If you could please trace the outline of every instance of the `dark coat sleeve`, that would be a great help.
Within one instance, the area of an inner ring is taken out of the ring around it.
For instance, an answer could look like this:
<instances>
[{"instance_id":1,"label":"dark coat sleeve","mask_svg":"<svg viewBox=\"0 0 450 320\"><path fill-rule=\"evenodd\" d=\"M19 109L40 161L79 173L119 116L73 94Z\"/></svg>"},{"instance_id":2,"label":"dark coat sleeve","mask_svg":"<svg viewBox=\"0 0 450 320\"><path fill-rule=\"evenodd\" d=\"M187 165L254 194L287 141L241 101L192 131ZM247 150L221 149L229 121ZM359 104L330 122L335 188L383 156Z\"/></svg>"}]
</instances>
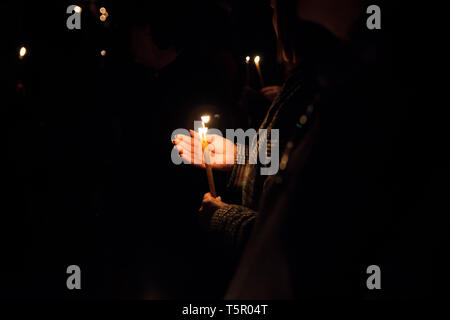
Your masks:
<instances>
[{"instance_id":1,"label":"dark coat sleeve","mask_svg":"<svg viewBox=\"0 0 450 320\"><path fill-rule=\"evenodd\" d=\"M234 248L242 248L245 244L251 232L252 226L253 226L257 216L257 212L243 206L237 205L227 205L215 211L210 221L210 230L216 234L220 239L224 243Z\"/></svg>"}]
</instances>

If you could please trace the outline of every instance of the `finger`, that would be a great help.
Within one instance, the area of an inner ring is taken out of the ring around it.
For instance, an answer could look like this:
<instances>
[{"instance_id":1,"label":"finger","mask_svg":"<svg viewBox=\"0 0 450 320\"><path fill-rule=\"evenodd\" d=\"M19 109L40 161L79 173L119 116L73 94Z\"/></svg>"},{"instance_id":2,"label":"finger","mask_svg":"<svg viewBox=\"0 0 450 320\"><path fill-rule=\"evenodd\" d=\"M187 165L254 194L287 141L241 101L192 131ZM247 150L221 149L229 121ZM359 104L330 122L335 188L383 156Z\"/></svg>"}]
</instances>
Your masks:
<instances>
[{"instance_id":1,"label":"finger","mask_svg":"<svg viewBox=\"0 0 450 320\"><path fill-rule=\"evenodd\" d=\"M209 143L206 147L204 151L204 152L208 152L208 154L210 154L215 153L215 149L216 149L215 145L211 143Z\"/></svg>"},{"instance_id":2,"label":"finger","mask_svg":"<svg viewBox=\"0 0 450 320\"><path fill-rule=\"evenodd\" d=\"M192 154L196 154L197 152L200 156L201 153L201 150L192 150L192 149L189 145L183 144L178 144L173 147L176 149L181 153Z\"/></svg>"},{"instance_id":3,"label":"finger","mask_svg":"<svg viewBox=\"0 0 450 320\"><path fill-rule=\"evenodd\" d=\"M192 152L192 149L188 146L184 146L186 145L178 144L180 145L175 145L174 148L178 151L179 155L189 161L189 163L194 162L195 159L195 163L201 164L201 161L199 161L202 157L201 150Z\"/></svg>"},{"instance_id":4,"label":"finger","mask_svg":"<svg viewBox=\"0 0 450 320\"><path fill-rule=\"evenodd\" d=\"M272 92L267 91L263 93L262 92L263 96L268 97L270 97L274 95L274 93Z\"/></svg>"},{"instance_id":5,"label":"finger","mask_svg":"<svg viewBox=\"0 0 450 320\"><path fill-rule=\"evenodd\" d=\"M193 149L191 143L186 141L178 141L176 144L176 146L181 148L185 150L186 151L191 152Z\"/></svg>"},{"instance_id":6,"label":"finger","mask_svg":"<svg viewBox=\"0 0 450 320\"><path fill-rule=\"evenodd\" d=\"M177 150L180 155L184 153L184 152L183 148L178 145L177 144L174 148Z\"/></svg>"},{"instance_id":7,"label":"finger","mask_svg":"<svg viewBox=\"0 0 450 320\"><path fill-rule=\"evenodd\" d=\"M196 144L201 146L202 140L201 141L201 136L196 132L192 130L190 130L191 136L192 136L191 141L192 145L195 145Z\"/></svg>"},{"instance_id":8,"label":"finger","mask_svg":"<svg viewBox=\"0 0 450 320\"><path fill-rule=\"evenodd\" d=\"M261 91L272 91L277 89L277 86L267 86L263 88L262 87Z\"/></svg>"},{"instance_id":9,"label":"finger","mask_svg":"<svg viewBox=\"0 0 450 320\"><path fill-rule=\"evenodd\" d=\"M196 166L201 168L205 168L205 165L203 161L202 162L202 157L198 157L194 155L196 154L185 153L181 153L180 156L180 157L188 163Z\"/></svg>"},{"instance_id":10,"label":"finger","mask_svg":"<svg viewBox=\"0 0 450 320\"><path fill-rule=\"evenodd\" d=\"M175 137L175 141L190 141L192 138L190 136L182 134L177 134Z\"/></svg>"},{"instance_id":11,"label":"finger","mask_svg":"<svg viewBox=\"0 0 450 320\"><path fill-rule=\"evenodd\" d=\"M183 160L189 164L193 164L194 162L191 156L191 155L185 153L181 153L180 151L179 155Z\"/></svg>"},{"instance_id":12,"label":"finger","mask_svg":"<svg viewBox=\"0 0 450 320\"><path fill-rule=\"evenodd\" d=\"M191 136L192 136L191 143L198 143L201 147L202 140L201 136L196 131L190 130ZM207 142L209 143L213 143L215 140L215 135L214 135L210 134L212 135L207 135Z\"/></svg>"},{"instance_id":13,"label":"finger","mask_svg":"<svg viewBox=\"0 0 450 320\"><path fill-rule=\"evenodd\" d=\"M209 164L214 167L219 167L225 164L226 164L226 159L224 155L214 153L210 153L207 159L209 160L208 163Z\"/></svg>"},{"instance_id":14,"label":"finger","mask_svg":"<svg viewBox=\"0 0 450 320\"><path fill-rule=\"evenodd\" d=\"M175 138L172 142L176 145L181 143L184 142L185 139L176 137Z\"/></svg>"},{"instance_id":15,"label":"finger","mask_svg":"<svg viewBox=\"0 0 450 320\"><path fill-rule=\"evenodd\" d=\"M215 140L215 136L213 135L207 135L207 142L209 143L213 143Z\"/></svg>"},{"instance_id":16,"label":"finger","mask_svg":"<svg viewBox=\"0 0 450 320\"><path fill-rule=\"evenodd\" d=\"M191 153L195 154L196 157L201 157L202 155L202 149L200 144L192 145L189 142L185 141L180 141L175 145L175 149L176 148L184 153Z\"/></svg>"},{"instance_id":17,"label":"finger","mask_svg":"<svg viewBox=\"0 0 450 320\"><path fill-rule=\"evenodd\" d=\"M210 198L212 198L212 196L210 192L206 193L205 192L203 199L204 200Z\"/></svg>"},{"instance_id":18,"label":"finger","mask_svg":"<svg viewBox=\"0 0 450 320\"><path fill-rule=\"evenodd\" d=\"M198 132L197 132L193 130L189 130L189 131L191 135L191 137L193 137L195 139L201 140L201 138Z\"/></svg>"}]
</instances>

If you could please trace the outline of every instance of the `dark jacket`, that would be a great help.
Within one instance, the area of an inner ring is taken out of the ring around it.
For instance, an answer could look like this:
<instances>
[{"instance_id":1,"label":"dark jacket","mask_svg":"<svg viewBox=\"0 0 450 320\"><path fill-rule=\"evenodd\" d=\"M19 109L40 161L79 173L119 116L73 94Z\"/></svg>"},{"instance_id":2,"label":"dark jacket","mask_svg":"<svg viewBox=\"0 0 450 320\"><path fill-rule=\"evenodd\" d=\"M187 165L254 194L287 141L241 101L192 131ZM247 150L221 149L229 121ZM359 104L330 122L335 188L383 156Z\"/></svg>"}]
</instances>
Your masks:
<instances>
[{"instance_id":1,"label":"dark jacket","mask_svg":"<svg viewBox=\"0 0 450 320\"><path fill-rule=\"evenodd\" d=\"M240 205L236 204L227 205L215 211L210 222L210 229L226 243L234 248L242 248L246 241L257 217L258 205L262 194L270 189L274 176L264 176L260 174L261 164L249 164L249 157L258 153L259 141L251 151L246 145L246 164L236 164L232 171L229 183L229 188L242 190L242 201ZM280 94L274 101L268 111L264 120L259 129L266 129L268 140L268 154L271 149L271 143L278 143L280 154L284 152L287 143L300 118L311 111L311 107L317 93L318 82L313 69L299 67L293 70L283 86ZM270 136L270 129L279 129L279 141L271 141ZM308 130L306 124L304 130Z\"/></svg>"}]
</instances>

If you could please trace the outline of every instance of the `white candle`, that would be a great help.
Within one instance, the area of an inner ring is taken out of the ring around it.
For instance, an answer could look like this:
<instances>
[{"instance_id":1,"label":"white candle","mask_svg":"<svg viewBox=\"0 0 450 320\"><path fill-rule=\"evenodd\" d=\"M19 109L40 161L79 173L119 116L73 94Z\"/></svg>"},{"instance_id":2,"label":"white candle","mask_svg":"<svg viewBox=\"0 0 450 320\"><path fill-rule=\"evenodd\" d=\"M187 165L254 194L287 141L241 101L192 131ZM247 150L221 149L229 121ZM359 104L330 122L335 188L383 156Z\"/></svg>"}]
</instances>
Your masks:
<instances>
[{"instance_id":1,"label":"white candle","mask_svg":"<svg viewBox=\"0 0 450 320\"><path fill-rule=\"evenodd\" d=\"M256 66L259 78L261 88L265 87L264 86L264 82L260 66L260 60L261 60L260 56L256 56L254 59L255 66Z\"/></svg>"},{"instance_id":2,"label":"white candle","mask_svg":"<svg viewBox=\"0 0 450 320\"><path fill-rule=\"evenodd\" d=\"M207 152L205 152L208 145L207 138L207 134L208 128L204 125L209 122L210 118L210 116L203 116L201 117L202 121L202 128L198 129L201 139L203 156L205 161L205 165L208 182L209 187L211 195L216 198L216 193L215 186L212 169Z\"/></svg>"}]
</instances>

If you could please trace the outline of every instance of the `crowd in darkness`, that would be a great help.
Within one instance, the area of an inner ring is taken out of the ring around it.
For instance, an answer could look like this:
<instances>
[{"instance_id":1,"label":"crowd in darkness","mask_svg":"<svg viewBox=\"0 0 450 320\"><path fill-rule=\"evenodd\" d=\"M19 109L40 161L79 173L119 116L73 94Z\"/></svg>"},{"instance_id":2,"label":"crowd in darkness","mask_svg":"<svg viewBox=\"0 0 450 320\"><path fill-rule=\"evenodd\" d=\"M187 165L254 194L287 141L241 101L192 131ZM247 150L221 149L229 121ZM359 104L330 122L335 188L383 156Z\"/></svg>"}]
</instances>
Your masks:
<instances>
[{"instance_id":1,"label":"crowd in darkness","mask_svg":"<svg viewBox=\"0 0 450 320\"><path fill-rule=\"evenodd\" d=\"M253 0L139 1L84 1L81 30L66 29L68 1L47 1L43 2L7 1L0 5L0 11L10 13L1 19L0 30L8 30L1 39L8 49L1 59L0 135L2 152L1 185L0 222L0 296L87 297L151 298L221 298L226 294L241 256L213 237L198 221L203 195L209 190L205 173L189 165L174 166L171 159L173 129L182 128L193 129L194 122L204 113L212 115L211 126L222 130L229 128L258 128L272 102L263 95L253 66L247 80L245 56L261 55L265 86L281 86L291 70L279 59L270 1ZM397 63L393 45L398 39L387 19L386 28L370 35L365 30L351 51L361 53L361 65L348 57L342 60L354 69L330 67L334 60L322 57L333 84L320 104L337 107L322 116L325 155L349 152L333 166L325 166L317 155L317 165L309 168L310 175L302 176L316 193L295 186L289 191L308 195L308 201L299 205L286 198L289 210L319 212L345 207L344 190L350 190L357 199L351 204L367 207L367 216L358 221L347 221L324 215L305 220L298 215L286 219L291 223L285 234L301 232L308 236L307 223L320 224L323 218L341 230L326 228L309 238L311 245L306 252L320 267L309 261L306 266L296 255L290 267L312 274L326 272L327 266L336 262L309 251L329 249L330 237L338 237L349 226L367 226L367 235L362 231L347 237L343 243L369 238L367 249L357 262L352 261L341 268L380 261L387 270L386 278L394 281L387 295L421 295L434 285L428 277L418 277L417 287L411 288L408 280L419 272L436 272L442 268L440 241L447 236L437 213L444 197L444 179L449 173L445 156L437 164L425 156L434 152L424 144L422 154L413 158L413 142L403 140L405 128L399 122L406 116L416 119L421 112L415 105L393 109L415 99L410 71ZM240 201L240 193L226 187L231 173L214 171L216 184L220 197L234 203ZM66 289L66 267L78 264L83 272L83 290L75 292ZM251 297L258 289L247 277L235 279L231 297ZM437 146L440 134L434 122L428 122L414 141L431 141ZM279 201L268 197L262 216L269 215L268 210L287 210ZM414 40L401 35L404 52L414 51ZM366 108L350 115L344 110L367 100ZM414 180L409 173L420 162L436 169L416 171ZM110 16L102 23L97 16L101 6L107 7ZM23 59L18 59L17 48L23 45L29 50ZM435 235L422 241L414 231L420 224L422 235ZM248 292L236 285L236 281L249 282ZM312 173L322 170L324 185ZM293 279L308 288L315 284ZM425 222L421 219L423 211L430 213ZM268 263L260 271L272 272ZM325 196L335 204L323 204ZM350 138L342 146L339 138ZM362 187L353 190L352 181ZM279 257L273 253L274 267ZM325 176L323 168L333 172ZM347 273L339 267L334 272Z\"/></svg>"},{"instance_id":2,"label":"crowd in darkness","mask_svg":"<svg viewBox=\"0 0 450 320\"><path fill-rule=\"evenodd\" d=\"M219 248L211 248L206 234L197 224L198 209L207 183L203 173L194 169L175 167L170 160L172 130L179 128L193 128L193 122L206 112L216 116L213 125L220 129L249 126L250 114L240 101L245 83L245 55L264 54L264 73L269 83L278 84L282 76L275 58L274 32L271 28L270 7L255 1L243 4L224 1L162 2L83 2L82 30L67 30L66 2L50 2L45 3L11 2L7 7L11 15L2 21L13 27L5 40L13 51L5 58L5 90L10 102L2 106L2 136L7 147L5 178L6 193L2 211L10 211L2 237L15 245L6 247L2 291L19 295L25 289L32 295L67 295L65 267L77 263L85 273L84 292L91 296L156 297L217 296L223 295L230 272ZM28 47L28 56L18 62L16 46L18 42ZM255 110L253 117L261 117L270 102L255 94L263 110ZM105 23L99 22L96 12L105 5L110 15ZM225 185L226 174L216 173L217 185ZM41 276L35 277L27 272L29 265ZM258 93L256 78L251 80ZM156 147L160 151L155 155L152 150ZM174 59L165 61L172 53ZM273 39L269 46L266 39Z\"/></svg>"}]
</instances>

